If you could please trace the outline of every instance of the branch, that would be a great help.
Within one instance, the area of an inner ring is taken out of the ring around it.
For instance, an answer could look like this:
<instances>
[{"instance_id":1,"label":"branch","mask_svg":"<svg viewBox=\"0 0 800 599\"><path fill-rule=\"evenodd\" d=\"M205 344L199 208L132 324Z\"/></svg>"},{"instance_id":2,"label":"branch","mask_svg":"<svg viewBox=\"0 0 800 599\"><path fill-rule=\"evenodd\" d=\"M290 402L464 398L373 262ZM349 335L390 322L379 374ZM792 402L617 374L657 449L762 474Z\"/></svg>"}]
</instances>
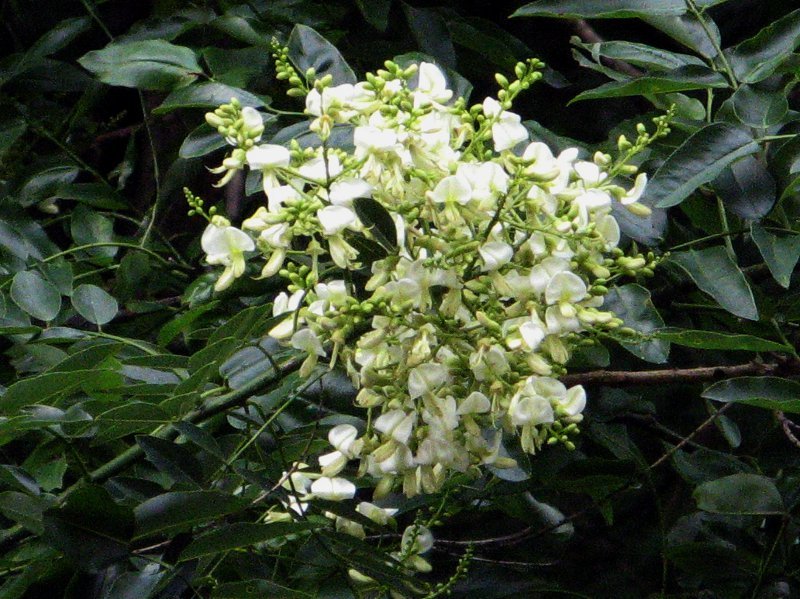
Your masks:
<instances>
[{"instance_id":1,"label":"branch","mask_svg":"<svg viewBox=\"0 0 800 599\"><path fill-rule=\"evenodd\" d=\"M749 362L744 364L721 366L707 366L688 368L676 368L655 370L633 371L619 371L601 370L563 375L560 379L566 386L579 385L654 385L674 383L686 383L708 381L741 376L755 376L775 375L779 373L790 374L800 374L800 363L790 362L780 363L769 363Z\"/></svg>"},{"instance_id":2,"label":"branch","mask_svg":"<svg viewBox=\"0 0 800 599\"><path fill-rule=\"evenodd\" d=\"M582 19L578 19L573 22L573 27L578 37L585 43L600 43L604 41L586 20ZM602 57L601 61L612 69L635 78L643 76L644 72L626 62L621 60Z\"/></svg>"}]
</instances>

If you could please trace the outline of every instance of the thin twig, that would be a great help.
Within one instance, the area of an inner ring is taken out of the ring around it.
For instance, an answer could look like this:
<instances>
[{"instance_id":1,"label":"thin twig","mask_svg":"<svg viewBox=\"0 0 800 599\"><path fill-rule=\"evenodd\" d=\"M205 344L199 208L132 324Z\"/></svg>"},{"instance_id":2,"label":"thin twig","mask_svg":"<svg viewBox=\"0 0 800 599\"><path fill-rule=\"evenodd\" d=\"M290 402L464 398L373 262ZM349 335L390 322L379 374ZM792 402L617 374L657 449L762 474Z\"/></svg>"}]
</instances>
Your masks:
<instances>
[{"instance_id":1,"label":"thin twig","mask_svg":"<svg viewBox=\"0 0 800 599\"><path fill-rule=\"evenodd\" d=\"M565 375L559 378L566 386L600 384L617 386L624 385L657 385L671 383L683 383L700 382L740 376L758 376L773 375L785 370L787 374L800 374L800 365L788 361L782 364L772 363L749 362L744 364L720 366L703 366L699 367L636 371L621 371L599 370Z\"/></svg>"},{"instance_id":2,"label":"thin twig","mask_svg":"<svg viewBox=\"0 0 800 599\"><path fill-rule=\"evenodd\" d=\"M788 440L796 447L800 448L800 439L794 434L793 430L800 430L800 426L785 416L784 412L776 410L775 415L781 425L783 431Z\"/></svg>"}]
</instances>

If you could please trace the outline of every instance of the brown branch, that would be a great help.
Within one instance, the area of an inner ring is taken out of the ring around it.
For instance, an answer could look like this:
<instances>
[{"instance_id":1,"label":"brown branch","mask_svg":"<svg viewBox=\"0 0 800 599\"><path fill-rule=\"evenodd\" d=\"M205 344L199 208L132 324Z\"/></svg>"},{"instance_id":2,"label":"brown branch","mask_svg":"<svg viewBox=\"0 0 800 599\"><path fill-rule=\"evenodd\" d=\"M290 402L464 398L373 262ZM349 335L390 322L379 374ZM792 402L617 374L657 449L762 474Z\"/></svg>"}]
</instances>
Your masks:
<instances>
[{"instance_id":1,"label":"brown branch","mask_svg":"<svg viewBox=\"0 0 800 599\"><path fill-rule=\"evenodd\" d=\"M782 411L776 410L775 415L779 422L786 437L795 447L800 448L800 440L794 433L795 430L800 430L800 425L799 425L788 418Z\"/></svg>"},{"instance_id":2,"label":"brown branch","mask_svg":"<svg viewBox=\"0 0 800 599\"><path fill-rule=\"evenodd\" d=\"M749 362L744 364L721 366L710 366L637 371L617 371L601 370L563 375L560 379L566 386L599 384L610 385L653 385L673 383L685 383L709 381L731 377L746 376L757 376L774 375L780 372L787 374L800 374L800 364L788 362L782 364L770 363Z\"/></svg>"}]
</instances>

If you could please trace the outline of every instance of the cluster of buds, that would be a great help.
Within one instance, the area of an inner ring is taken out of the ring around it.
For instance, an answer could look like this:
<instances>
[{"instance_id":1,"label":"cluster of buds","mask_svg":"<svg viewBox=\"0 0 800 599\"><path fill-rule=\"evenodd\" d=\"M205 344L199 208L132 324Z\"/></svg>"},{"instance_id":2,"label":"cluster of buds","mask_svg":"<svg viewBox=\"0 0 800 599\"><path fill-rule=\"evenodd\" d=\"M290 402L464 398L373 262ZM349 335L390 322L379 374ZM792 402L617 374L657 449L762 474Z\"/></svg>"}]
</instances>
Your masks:
<instances>
[{"instance_id":1,"label":"cluster of buds","mask_svg":"<svg viewBox=\"0 0 800 599\"><path fill-rule=\"evenodd\" d=\"M514 82L498 75L499 94L471 107L448 88L446 75L432 63L403 66L390 62L360 83L334 85L330 77L298 76L283 50L276 50L280 77L289 81L295 96L303 91L310 129L320 140L310 147L257 144L264 128L256 112L232 102L206 117L235 148L216 172L227 174L246 165L261 175L266 201L238 228L214 215L202 239L209 263L227 266L216 286L221 290L244 272L243 259L259 262L260 277L284 277L287 289L274 299L273 314L282 318L269 335L309 355L300 374L309 374L321 361L345 369L358 391L355 401L366 412L363 427L336 426L329 437L333 452L320 456L315 480L304 470L301 496L350 499L355 489L344 474L374 481L374 501L399 488L408 496L439 491L452 473L478 472L482 465L514 466L503 447L517 439L529 454L557 442L573 449L587 398L582 386L566 387L558 380L575 347L620 328L623 322L603 306L605 293L619 277L652 274L655 256L619 250L620 229L611 211L615 202L639 216L650 212L640 201L648 178L629 161L655 139L668 133L668 118L657 118L654 134L641 127L635 142L620 138L618 159L600 152L585 160L574 147L555 154L544 143L532 141L518 114L511 112L513 98L541 77L538 60L517 64ZM333 139L351 139L338 148ZM347 134L333 137L335 128Z\"/></svg>"}]
</instances>

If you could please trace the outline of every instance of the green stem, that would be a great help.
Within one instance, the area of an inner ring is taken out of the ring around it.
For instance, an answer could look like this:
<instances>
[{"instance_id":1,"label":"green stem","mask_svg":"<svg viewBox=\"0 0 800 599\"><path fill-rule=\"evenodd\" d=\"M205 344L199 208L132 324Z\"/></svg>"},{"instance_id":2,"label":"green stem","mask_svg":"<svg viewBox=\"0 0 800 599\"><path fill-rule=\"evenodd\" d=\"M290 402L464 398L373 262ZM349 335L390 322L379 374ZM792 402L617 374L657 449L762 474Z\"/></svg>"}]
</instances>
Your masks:
<instances>
[{"instance_id":1,"label":"green stem","mask_svg":"<svg viewBox=\"0 0 800 599\"><path fill-rule=\"evenodd\" d=\"M732 244L731 235L732 234L729 228L725 207L721 198L716 196L717 208L723 231L721 232L725 234L724 240L727 251L732 261L736 262L736 255Z\"/></svg>"},{"instance_id":2,"label":"green stem","mask_svg":"<svg viewBox=\"0 0 800 599\"><path fill-rule=\"evenodd\" d=\"M70 254L95 248L106 247L118 247L141 251L156 259L163 264L172 268L178 266L167 260L157 253L153 251L135 244L124 242L94 242L96 243L86 244L67 249L42 259L41 263L46 263Z\"/></svg>"},{"instance_id":3,"label":"green stem","mask_svg":"<svg viewBox=\"0 0 800 599\"><path fill-rule=\"evenodd\" d=\"M734 90L738 89L739 83L721 47L710 29L702 12L698 9L693 0L685 0L687 6L689 10L697 20L703 29L706 35L717 54L722 64L723 69L727 76Z\"/></svg>"}]
</instances>

